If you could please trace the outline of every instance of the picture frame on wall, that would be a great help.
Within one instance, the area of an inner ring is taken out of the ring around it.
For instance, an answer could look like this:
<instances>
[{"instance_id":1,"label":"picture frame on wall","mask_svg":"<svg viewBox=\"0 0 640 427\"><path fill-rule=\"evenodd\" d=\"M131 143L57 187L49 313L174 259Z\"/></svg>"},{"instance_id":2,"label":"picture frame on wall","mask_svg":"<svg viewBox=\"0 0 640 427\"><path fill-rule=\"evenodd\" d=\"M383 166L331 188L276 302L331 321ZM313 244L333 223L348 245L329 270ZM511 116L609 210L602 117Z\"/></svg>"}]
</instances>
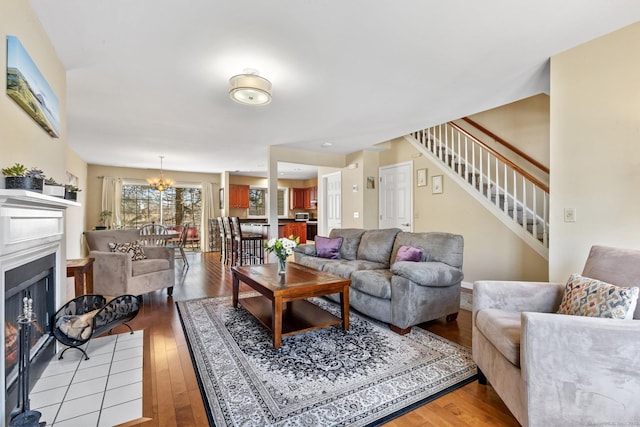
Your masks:
<instances>
[{"instance_id":1,"label":"picture frame on wall","mask_svg":"<svg viewBox=\"0 0 640 427\"><path fill-rule=\"evenodd\" d=\"M417 185L418 187L427 186L427 168L417 169Z\"/></svg>"},{"instance_id":2,"label":"picture frame on wall","mask_svg":"<svg viewBox=\"0 0 640 427\"><path fill-rule=\"evenodd\" d=\"M367 183L367 189L374 189L375 187L375 180L374 176L367 176L367 180L366 185Z\"/></svg>"},{"instance_id":3,"label":"picture frame on wall","mask_svg":"<svg viewBox=\"0 0 640 427\"><path fill-rule=\"evenodd\" d=\"M224 207L224 188L220 188L219 191L219 208L221 211Z\"/></svg>"},{"instance_id":4,"label":"picture frame on wall","mask_svg":"<svg viewBox=\"0 0 640 427\"><path fill-rule=\"evenodd\" d=\"M443 175L436 175L432 177L432 194L442 194L443 192Z\"/></svg>"}]
</instances>

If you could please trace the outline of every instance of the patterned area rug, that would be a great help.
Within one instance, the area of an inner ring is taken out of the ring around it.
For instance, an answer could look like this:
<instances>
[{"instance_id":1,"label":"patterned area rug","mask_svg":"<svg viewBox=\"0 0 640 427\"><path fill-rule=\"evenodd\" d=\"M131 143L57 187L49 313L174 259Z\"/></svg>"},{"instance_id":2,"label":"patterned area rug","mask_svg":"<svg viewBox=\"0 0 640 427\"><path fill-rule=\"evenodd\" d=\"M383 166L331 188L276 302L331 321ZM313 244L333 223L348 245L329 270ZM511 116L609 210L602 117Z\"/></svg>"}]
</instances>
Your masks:
<instances>
[{"instance_id":1,"label":"patterned area rug","mask_svg":"<svg viewBox=\"0 0 640 427\"><path fill-rule=\"evenodd\" d=\"M179 312L211 424L218 427L234 425L251 426L368 426L379 425L474 380L477 374L470 350L414 326L411 334L400 336L390 331L388 327L351 311L350 330L344 332L339 325L283 338L282 348L274 350L270 333L243 308L233 309L230 296L177 302ZM339 316L339 306L321 298L312 298L312 302ZM240 297L256 295L249 293Z\"/></svg>"}]
</instances>

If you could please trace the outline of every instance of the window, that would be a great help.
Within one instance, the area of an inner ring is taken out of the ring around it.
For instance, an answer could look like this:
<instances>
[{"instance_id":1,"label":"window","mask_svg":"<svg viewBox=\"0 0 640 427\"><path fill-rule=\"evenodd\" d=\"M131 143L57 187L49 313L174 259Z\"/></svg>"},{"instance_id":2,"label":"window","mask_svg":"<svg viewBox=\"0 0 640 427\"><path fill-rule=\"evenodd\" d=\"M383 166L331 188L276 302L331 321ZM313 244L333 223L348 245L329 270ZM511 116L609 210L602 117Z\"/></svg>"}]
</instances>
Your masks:
<instances>
[{"instance_id":1,"label":"window","mask_svg":"<svg viewBox=\"0 0 640 427\"><path fill-rule=\"evenodd\" d=\"M267 189L255 187L256 188L250 188L249 193L249 206L248 217L266 217L268 214L268 204ZM286 200L287 189L278 189L278 216L281 217L285 216Z\"/></svg>"},{"instance_id":2,"label":"window","mask_svg":"<svg viewBox=\"0 0 640 427\"><path fill-rule=\"evenodd\" d=\"M136 227L153 222L170 226L179 225L188 222L195 226L199 226L201 219L202 193L200 188L176 186L160 192L151 188L147 185L129 184L122 184L122 201L121 210L122 225L126 227Z\"/></svg>"}]
</instances>

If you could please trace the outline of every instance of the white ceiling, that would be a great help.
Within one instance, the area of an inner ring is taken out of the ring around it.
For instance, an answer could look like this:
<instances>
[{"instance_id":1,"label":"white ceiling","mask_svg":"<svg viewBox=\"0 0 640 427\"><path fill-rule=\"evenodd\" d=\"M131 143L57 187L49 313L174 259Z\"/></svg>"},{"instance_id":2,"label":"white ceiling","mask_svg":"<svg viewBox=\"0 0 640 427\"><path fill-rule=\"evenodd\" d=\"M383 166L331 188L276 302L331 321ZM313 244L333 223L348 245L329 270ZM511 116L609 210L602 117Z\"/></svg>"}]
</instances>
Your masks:
<instances>
[{"instance_id":1,"label":"white ceiling","mask_svg":"<svg viewBox=\"0 0 640 427\"><path fill-rule=\"evenodd\" d=\"M309 150L351 153L418 129L492 108L549 90L549 57L562 51L635 22L640 18L640 0L480 0L350 0L278 0L269 2L258 0L30 0L67 71L68 144L88 163L143 168L158 168L160 155L164 155L164 169L200 172L238 171L243 174L266 171L266 146L279 145ZM273 103L260 108L235 104L228 96L228 79L250 67L273 83ZM325 141L333 144L328 148L320 147Z\"/></svg>"}]
</instances>

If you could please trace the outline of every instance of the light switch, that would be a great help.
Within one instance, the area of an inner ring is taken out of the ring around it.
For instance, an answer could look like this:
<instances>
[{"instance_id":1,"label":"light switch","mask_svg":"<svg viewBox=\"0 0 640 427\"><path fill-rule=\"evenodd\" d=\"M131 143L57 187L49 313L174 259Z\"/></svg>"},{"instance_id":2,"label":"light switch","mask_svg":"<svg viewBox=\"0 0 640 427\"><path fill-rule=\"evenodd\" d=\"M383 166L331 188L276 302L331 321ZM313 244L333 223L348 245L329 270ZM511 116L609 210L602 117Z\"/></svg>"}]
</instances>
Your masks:
<instances>
[{"instance_id":1,"label":"light switch","mask_svg":"<svg viewBox=\"0 0 640 427\"><path fill-rule=\"evenodd\" d=\"M359 218L359 212L355 212L354 211L353 216L355 219Z\"/></svg>"}]
</instances>

